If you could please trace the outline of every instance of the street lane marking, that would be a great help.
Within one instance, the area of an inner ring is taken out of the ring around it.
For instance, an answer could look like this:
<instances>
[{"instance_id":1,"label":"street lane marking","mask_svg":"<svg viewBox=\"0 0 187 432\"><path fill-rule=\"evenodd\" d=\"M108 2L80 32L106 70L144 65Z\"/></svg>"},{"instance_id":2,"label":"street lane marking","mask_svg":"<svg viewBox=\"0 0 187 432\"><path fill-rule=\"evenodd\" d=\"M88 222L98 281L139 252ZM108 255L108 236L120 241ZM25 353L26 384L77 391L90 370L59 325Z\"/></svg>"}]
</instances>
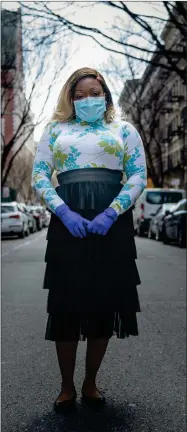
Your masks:
<instances>
[{"instance_id":1,"label":"street lane marking","mask_svg":"<svg viewBox=\"0 0 187 432\"><path fill-rule=\"evenodd\" d=\"M41 233L43 234L38 237L34 239L23 243L23 244L16 246L8 251L3 253L4 254L1 254L2 257L6 256L15 251L31 244L35 242L40 240L40 239L46 235L46 233Z\"/></svg>"}]
</instances>

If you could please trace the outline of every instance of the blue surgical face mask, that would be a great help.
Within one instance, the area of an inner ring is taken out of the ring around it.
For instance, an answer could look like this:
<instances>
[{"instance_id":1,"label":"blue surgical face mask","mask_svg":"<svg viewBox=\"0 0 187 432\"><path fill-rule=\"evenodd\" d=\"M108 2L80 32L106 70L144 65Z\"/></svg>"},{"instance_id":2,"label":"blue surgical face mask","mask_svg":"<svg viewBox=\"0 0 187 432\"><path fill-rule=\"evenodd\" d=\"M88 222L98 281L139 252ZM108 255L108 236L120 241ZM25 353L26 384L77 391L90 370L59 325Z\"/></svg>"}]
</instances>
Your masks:
<instances>
[{"instance_id":1,"label":"blue surgical face mask","mask_svg":"<svg viewBox=\"0 0 187 432\"><path fill-rule=\"evenodd\" d=\"M106 110L106 104L105 97L88 97L83 99L75 101L74 102L75 110L76 114L81 120L89 122L93 122L103 117L104 113Z\"/></svg>"}]
</instances>

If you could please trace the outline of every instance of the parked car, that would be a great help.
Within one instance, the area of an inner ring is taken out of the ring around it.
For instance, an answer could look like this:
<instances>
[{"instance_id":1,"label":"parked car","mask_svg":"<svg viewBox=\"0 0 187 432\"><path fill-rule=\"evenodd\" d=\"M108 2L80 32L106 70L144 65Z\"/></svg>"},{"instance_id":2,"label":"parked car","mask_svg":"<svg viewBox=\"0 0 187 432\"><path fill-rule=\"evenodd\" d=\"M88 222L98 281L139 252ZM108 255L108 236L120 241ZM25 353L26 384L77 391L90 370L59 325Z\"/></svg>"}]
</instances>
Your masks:
<instances>
[{"instance_id":1,"label":"parked car","mask_svg":"<svg viewBox=\"0 0 187 432\"><path fill-rule=\"evenodd\" d=\"M168 243L173 241L178 243L179 247L186 247L186 235L187 213L187 199L183 199L170 211L167 212L167 214L164 219L163 228L163 240L164 244L168 244Z\"/></svg>"},{"instance_id":2,"label":"parked car","mask_svg":"<svg viewBox=\"0 0 187 432\"><path fill-rule=\"evenodd\" d=\"M49 212L45 209L46 208L42 206L38 206L38 210L40 211L42 218L42 227L44 227L44 228L48 226L49 224L50 217L48 216Z\"/></svg>"},{"instance_id":3,"label":"parked car","mask_svg":"<svg viewBox=\"0 0 187 432\"><path fill-rule=\"evenodd\" d=\"M33 216L36 222L36 227L39 232L43 227L43 216L42 214L39 206L27 206L30 212Z\"/></svg>"},{"instance_id":4,"label":"parked car","mask_svg":"<svg viewBox=\"0 0 187 432\"><path fill-rule=\"evenodd\" d=\"M51 215L48 210L45 210L44 215L44 227L47 228L49 226Z\"/></svg>"},{"instance_id":5,"label":"parked car","mask_svg":"<svg viewBox=\"0 0 187 432\"><path fill-rule=\"evenodd\" d=\"M163 226L165 215L166 215L168 210L172 210L172 209L174 205L172 204L163 204L163 205L159 207L155 213L151 214L152 217L149 223L148 238L150 239L155 238L157 241L162 240L163 234Z\"/></svg>"},{"instance_id":6,"label":"parked car","mask_svg":"<svg viewBox=\"0 0 187 432\"><path fill-rule=\"evenodd\" d=\"M16 202L11 202L13 203L1 203L1 231L2 235L18 235L19 238L24 238L24 237L29 235L30 234L29 227L28 218L27 216L20 205Z\"/></svg>"},{"instance_id":7,"label":"parked car","mask_svg":"<svg viewBox=\"0 0 187 432\"><path fill-rule=\"evenodd\" d=\"M181 189L162 189L154 188L156 189L146 188L140 197L135 204L135 207L133 212L134 226L135 230L139 236L143 236L148 233L149 225L151 219L151 215L157 211L161 205L166 204L175 204L185 197L185 191Z\"/></svg>"},{"instance_id":8,"label":"parked car","mask_svg":"<svg viewBox=\"0 0 187 432\"><path fill-rule=\"evenodd\" d=\"M29 229L30 233L35 233L37 229L36 226L36 222L34 217L32 213L33 212L30 212L29 208L26 204L22 203L18 204L21 206L26 215L28 219Z\"/></svg>"},{"instance_id":9,"label":"parked car","mask_svg":"<svg viewBox=\"0 0 187 432\"><path fill-rule=\"evenodd\" d=\"M36 221L32 212L31 210L30 212L29 206L26 206L26 210L29 217L29 223L30 233L32 233L32 234L36 232L37 230L37 226Z\"/></svg>"}]
</instances>

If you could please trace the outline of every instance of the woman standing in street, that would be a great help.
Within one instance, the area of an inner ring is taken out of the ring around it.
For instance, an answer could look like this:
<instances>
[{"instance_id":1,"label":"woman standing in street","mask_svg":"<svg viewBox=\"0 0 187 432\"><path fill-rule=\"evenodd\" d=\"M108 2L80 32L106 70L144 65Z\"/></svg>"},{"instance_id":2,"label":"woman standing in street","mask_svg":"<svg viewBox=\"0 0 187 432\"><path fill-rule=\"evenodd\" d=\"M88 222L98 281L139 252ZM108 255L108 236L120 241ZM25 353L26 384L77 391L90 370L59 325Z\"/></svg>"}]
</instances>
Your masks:
<instances>
[{"instance_id":1,"label":"woman standing in street","mask_svg":"<svg viewBox=\"0 0 187 432\"><path fill-rule=\"evenodd\" d=\"M58 359L62 377L62 386L61 391L54 405L55 411L62 411L73 406L76 398L76 391L74 383L74 371L78 341L87 339L86 371L82 389L83 400L91 406L103 406L105 399L96 386L96 376L106 351L109 340L114 333L121 339L131 335L138 335L138 331L136 314L140 309L137 287L140 282L135 260L137 258L134 237L132 207L146 186L146 165L143 145L139 134L129 122L115 121L115 113L111 94L102 75L95 70L85 67L74 72L66 82L59 96L57 107L39 142L33 170L33 186L52 214L47 236L48 243L45 257L46 269L44 280L44 288L49 290L47 306L48 318L45 339L55 341ZM51 182L52 172L56 169L59 186L54 190ZM126 184L121 184L123 172L127 178Z\"/></svg>"}]
</instances>

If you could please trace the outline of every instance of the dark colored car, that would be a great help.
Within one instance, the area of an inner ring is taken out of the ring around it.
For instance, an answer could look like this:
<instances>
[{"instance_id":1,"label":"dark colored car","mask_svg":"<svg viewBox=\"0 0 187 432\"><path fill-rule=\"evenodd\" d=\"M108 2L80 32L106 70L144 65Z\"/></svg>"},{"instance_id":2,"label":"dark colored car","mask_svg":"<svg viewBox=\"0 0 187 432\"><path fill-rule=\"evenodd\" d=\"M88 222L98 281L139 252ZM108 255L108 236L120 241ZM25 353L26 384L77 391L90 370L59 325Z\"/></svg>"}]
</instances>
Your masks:
<instances>
[{"instance_id":1,"label":"dark colored car","mask_svg":"<svg viewBox=\"0 0 187 432\"><path fill-rule=\"evenodd\" d=\"M187 212L187 199L182 199L171 211L167 211L164 219L163 228L163 240L164 244L168 244L170 242L177 242L180 248L181 247L186 247L186 234Z\"/></svg>"},{"instance_id":2,"label":"dark colored car","mask_svg":"<svg viewBox=\"0 0 187 432\"><path fill-rule=\"evenodd\" d=\"M39 206L27 206L30 212L34 216L36 223L37 230L40 231L43 227L43 215L41 211Z\"/></svg>"}]
</instances>

